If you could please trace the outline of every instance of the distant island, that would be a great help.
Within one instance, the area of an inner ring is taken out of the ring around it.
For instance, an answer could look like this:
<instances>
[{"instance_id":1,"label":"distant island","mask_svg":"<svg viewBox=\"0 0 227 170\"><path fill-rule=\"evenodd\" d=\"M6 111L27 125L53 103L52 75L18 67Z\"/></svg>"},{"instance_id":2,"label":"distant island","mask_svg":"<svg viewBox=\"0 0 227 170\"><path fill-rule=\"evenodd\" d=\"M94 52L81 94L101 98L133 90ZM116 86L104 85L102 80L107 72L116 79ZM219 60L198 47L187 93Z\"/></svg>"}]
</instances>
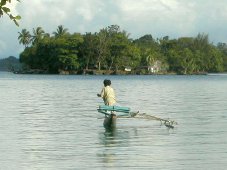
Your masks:
<instances>
[{"instance_id":1,"label":"distant island","mask_svg":"<svg viewBox=\"0 0 227 170\"><path fill-rule=\"evenodd\" d=\"M23 28L18 37L19 43L25 46L24 51L20 54L19 59L23 66L21 70L12 69L18 73L43 74L194 74L219 73L227 71L227 44L221 42L216 45L209 42L208 34L200 33L195 37L181 37L177 39L171 39L167 36L154 39L149 33L137 39L131 39L126 31L120 29L119 25L112 25L102 29L98 32L81 34L82 33L69 33L67 29L61 25L51 34L45 32L41 27L33 28L33 35L27 30Z\"/></svg>"},{"instance_id":2,"label":"distant island","mask_svg":"<svg viewBox=\"0 0 227 170\"><path fill-rule=\"evenodd\" d=\"M2 59L0 59L0 71L7 71L12 72L22 70L22 65L16 57L12 56L10 56L10 57Z\"/></svg>"}]
</instances>

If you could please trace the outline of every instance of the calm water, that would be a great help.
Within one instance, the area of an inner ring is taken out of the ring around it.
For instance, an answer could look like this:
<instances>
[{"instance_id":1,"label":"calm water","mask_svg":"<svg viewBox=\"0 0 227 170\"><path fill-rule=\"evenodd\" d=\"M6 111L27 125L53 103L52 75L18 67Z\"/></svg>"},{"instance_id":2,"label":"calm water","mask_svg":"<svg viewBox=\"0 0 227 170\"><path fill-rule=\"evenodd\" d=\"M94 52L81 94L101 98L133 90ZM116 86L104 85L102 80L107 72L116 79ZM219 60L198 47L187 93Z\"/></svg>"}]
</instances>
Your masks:
<instances>
[{"instance_id":1,"label":"calm water","mask_svg":"<svg viewBox=\"0 0 227 170\"><path fill-rule=\"evenodd\" d=\"M17 75L1 72L0 80L0 170L44 170L103 169L170 169L178 170L199 169L226 169L227 163L227 76L212 75L208 76L71 76L49 75ZM110 78L117 95L119 105L129 107L133 110L164 118L170 118L180 123L173 130L160 125L160 122L153 120L129 119L118 119L116 131L106 132L102 125L103 121L101 114L96 111L97 106L103 101L95 96L102 89L102 81L106 78Z\"/></svg>"}]
</instances>

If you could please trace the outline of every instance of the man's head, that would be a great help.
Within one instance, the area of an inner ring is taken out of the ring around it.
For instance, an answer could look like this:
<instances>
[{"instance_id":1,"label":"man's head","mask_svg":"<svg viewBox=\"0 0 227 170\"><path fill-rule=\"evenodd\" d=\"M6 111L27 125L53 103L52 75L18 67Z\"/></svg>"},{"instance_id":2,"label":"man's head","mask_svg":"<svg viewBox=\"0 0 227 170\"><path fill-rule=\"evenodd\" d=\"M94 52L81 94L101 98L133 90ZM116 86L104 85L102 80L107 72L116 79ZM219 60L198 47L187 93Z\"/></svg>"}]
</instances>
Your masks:
<instances>
[{"instance_id":1,"label":"man's head","mask_svg":"<svg viewBox=\"0 0 227 170\"><path fill-rule=\"evenodd\" d=\"M107 79L106 79L103 81L105 87L106 86L110 86L111 85L111 81Z\"/></svg>"}]
</instances>

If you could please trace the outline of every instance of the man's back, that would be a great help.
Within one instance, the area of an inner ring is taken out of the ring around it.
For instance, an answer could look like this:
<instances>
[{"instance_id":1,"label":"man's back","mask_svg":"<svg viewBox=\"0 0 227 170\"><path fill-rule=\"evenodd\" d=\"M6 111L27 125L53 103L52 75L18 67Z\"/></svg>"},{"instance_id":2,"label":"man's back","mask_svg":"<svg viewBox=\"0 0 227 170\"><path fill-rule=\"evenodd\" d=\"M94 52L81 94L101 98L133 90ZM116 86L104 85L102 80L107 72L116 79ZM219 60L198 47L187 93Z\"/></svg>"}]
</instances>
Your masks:
<instances>
[{"instance_id":1,"label":"man's back","mask_svg":"<svg viewBox=\"0 0 227 170\"><path fill-rule=\"evenodd\" d=\"M103 98L105 105L114 105L116 102L115 93L113 88L109 86L107 86L103 88L101 93L101 97Z\"/></svg>"}]
</instances>

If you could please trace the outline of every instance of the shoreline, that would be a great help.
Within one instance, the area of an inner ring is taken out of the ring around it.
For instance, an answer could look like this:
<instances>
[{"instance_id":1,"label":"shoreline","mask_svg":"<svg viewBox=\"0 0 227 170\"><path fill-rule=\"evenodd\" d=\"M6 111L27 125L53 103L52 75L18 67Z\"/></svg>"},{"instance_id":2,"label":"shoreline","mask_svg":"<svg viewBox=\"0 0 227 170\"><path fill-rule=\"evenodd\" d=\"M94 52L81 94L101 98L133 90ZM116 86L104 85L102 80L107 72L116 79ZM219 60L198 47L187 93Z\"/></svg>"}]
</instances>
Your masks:
<instances>
[{"instance_id":1,"label":"shoreline","mask_svg":"<svg viewBox=\"0 0 227 170\"><path fill-rule=\"evenodd\" d=\"M169 75L184 76L197 75L214 76L227 76L227 72L213 73L215 72L208 73L210 72L205 72L189 74L180 74L172 72L162 73L161 72L157 73L151 73L141 74L131 72L121 71L116 72L112 71L106 71L104 70L96 72L74 72L70 72L66 71L58 73L50 73L48 72L35 69L33 70L16 71L4 70L0 70L0 72L7 72L15 74L23 74L30 75L28 74L35 75L86 75L92 75L96 76L107 75L112 76L123 75L127 76L134 75L138 75L156 76L160 75L161 76ZM95 71L97 71L96 69Z\"/></svg>"},{"instance_id":2,"label":"shoreline","mask_svg":"<svg viewBox=\"0 0 227 170\"><path fill-rule=\"evenodd\" d=\"M218 74L216 75L223 74L227 74L227 72L217 73L212 73L202 72L190 74L181 74L173 72L166 72L148 73L144 73L133 71L124 71L120 70L116 71L108 70L94 70L88 69L90 70L74 71L68 71L60 70L59 73L50 73L46 71L37 69L31 69L31 70L13 71L14 74L41 74L46 75L44 74L55 75L207 75Z\"/></svg>"}]
</instances>

